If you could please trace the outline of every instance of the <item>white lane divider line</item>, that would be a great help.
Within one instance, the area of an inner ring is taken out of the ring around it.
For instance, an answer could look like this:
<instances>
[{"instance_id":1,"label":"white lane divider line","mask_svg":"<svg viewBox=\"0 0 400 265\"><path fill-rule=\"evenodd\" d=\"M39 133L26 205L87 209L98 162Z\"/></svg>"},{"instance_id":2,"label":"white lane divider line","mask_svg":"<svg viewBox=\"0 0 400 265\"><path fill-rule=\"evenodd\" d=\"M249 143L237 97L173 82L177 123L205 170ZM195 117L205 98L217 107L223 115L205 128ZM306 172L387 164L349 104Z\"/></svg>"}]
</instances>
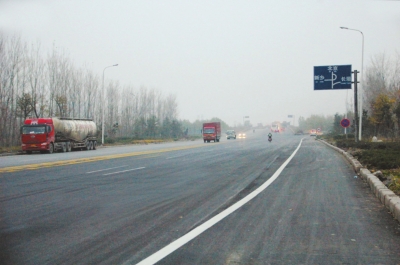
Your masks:
<instances>
[{"instance_id":1,"label":"white lane divider line","mask_svg":"<svg viewBox=\"0 0 400 265\"><path fill-rule=\"evenodd\" d=\"M136 265L151 265L156 263L181 247L204 232L205 231L247 203L259 194L275 181L278 177L295 155L300 148L303 140L302 138L296 150L292 154L278 169L272 176L272 177L265 182L258 188L244 198L212 218L189 232L180 238L171 243L138 263ZM123 265L132 264L129 260L125 262L124 261Z\"/></svg>"},{"instance_id":2,"label":"white lane divider line","mask_svg":"<svg viewBox=\"0 0 400 265\"><path fill-rule=\"evenodd\" d=\"M104 176L109 175L122 173L132 171L143 169L146 167L140 167L138 168L131 169L120 171L115 172L104 174L102 175Z\"/></svg>"},{"instance_id":3,"label":"white lane divider line","mask_svg":"<svg viewBox=\"0 0 400 265\"><path fill-rule=\"evenodd\" d=\"M185 155L176 155L178 156L173 156L165 158L168 159L166 160L170 159L182 157L187 156Z\"/></svg>"},{"instance_id":4,"label":"white lane divider line","mask_svg":"<svg viewBox=\"0 0 400 265\"><path fill-rule=\"evenodd\" d=\"M98 172L110 170L123 167L127 167L129 165L125 165L121 166L115 167L103 169L94 171L86 172L86 174L89 174Z\"/></svg>"}]
</instances>

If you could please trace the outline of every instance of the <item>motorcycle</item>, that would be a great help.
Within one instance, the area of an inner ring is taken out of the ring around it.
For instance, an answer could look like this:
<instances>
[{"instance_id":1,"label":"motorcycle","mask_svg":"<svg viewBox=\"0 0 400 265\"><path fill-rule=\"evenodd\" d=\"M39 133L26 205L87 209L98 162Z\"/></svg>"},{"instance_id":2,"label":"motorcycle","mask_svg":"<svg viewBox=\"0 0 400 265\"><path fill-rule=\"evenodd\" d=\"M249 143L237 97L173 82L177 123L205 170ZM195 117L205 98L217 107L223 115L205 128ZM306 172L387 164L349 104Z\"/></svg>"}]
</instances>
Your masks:
<instances>
[{"instance_id":1,"label":"motorcycle","mask_svg":"<svg viewBox=\"0 0 400 265\"><path fill-rule=\"evenodd\" d=\"M269 143L270 142L272 141L272 137L270 135L268 138Z\"/></svg>"}]
</instances>

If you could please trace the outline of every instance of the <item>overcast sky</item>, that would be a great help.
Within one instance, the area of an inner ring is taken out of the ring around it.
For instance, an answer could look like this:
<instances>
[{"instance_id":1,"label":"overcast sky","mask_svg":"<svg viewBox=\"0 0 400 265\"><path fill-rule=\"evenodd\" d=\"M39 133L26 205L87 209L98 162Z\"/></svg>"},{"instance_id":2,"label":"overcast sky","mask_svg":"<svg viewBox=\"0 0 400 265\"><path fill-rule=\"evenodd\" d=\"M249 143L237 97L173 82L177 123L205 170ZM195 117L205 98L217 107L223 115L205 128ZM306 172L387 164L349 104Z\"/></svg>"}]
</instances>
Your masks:
<instances>
[{"instance_id":1,"label":"overcast sky","mask_svg":"<svg viewBox=\"0 0 400 265\"><path fill-rule=\"evenodd\" d=\"M340 26L361 30L365 35L364 54L364 69L368 66L373 56L384 53L389 56L400 52L400 1L233 1L198 1L70 0L61 1L47 0L0 0L0 30L8 34L19 34L23 40L30 42L40 41L43 50L50 51L53 45L64 50L77 67L85 65L101 76L104 67L118 63L118 67L106 69L106 79L119 80L121 85L143 86L160 90L166 95L171 93L177 96L180 119L194 120L218 117L232 125L243 122L243 117L248 116L252 124L280 121L293 121L286 116L291 115L307 117L313 114L326 115L346 112L346 99L352 101L353 90L313 91L313 66L351 64L353 69L361 71L362 51L362 36L359 32L340 29Z\"/></svg>"}]
</instances>

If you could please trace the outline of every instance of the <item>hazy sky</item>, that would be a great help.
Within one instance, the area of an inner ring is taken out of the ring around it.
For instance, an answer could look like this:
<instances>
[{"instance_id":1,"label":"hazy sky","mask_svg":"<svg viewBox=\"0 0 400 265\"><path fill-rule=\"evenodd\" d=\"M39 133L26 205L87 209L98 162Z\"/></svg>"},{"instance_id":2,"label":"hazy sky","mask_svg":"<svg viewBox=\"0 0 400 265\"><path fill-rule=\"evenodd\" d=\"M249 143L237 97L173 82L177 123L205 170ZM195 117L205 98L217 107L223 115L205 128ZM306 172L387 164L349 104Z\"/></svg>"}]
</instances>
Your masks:
<instances>
[{"instance_id":1,"label":"hazy sky","mask_svg":"<svg viewBox=\"0 0 400 265\"><path fill-rule=\"evenodd\" d=\"M243 122L243 116L249 116L252 124L292 120L287 118L289 114L306 117L316 113L325 115L346 112L346 102L353 99L353 90L313 91L313 66L350 64L361 72L362 38L359 32L340 29L340 26L361 30L365 35L364 68L368 66L372 57L384 53L389 56L400 52L400 1L233 1L200 1L68 0L62 1L46 0L0 0L0 30L8 34L18 34L27 42L40 42L44 51L49 51L53 44L66 52L77 67L85 65L101 76L104 67L118 63L118 67L106 69L106 78L120 81L121 85L143 86L160 90L166 95L172 93L177 96L179 107L179 118L192 120L218 117L232 125Z\"/></svg>"}]
</instances>

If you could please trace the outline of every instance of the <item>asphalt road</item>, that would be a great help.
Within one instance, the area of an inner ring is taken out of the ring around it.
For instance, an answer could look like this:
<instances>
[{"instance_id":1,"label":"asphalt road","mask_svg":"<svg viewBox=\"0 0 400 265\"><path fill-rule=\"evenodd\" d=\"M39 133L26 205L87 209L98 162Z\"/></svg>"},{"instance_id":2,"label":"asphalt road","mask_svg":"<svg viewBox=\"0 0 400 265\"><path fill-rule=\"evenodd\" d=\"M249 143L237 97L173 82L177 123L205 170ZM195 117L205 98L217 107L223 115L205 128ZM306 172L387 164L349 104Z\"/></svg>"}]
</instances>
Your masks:
<instances>
[{"instance_id":1,"label":"asphalt road","mask_svg":"<svg viewBox=\"0 0 400 265\"><path fill-rule=\"evenodd\" d=\"M0 158L1 195L0 199L1 223L0 260L5 264L135 264L152 257L160 264L400 264L400 225L379 202L360 178L354 178L355 172L341 155L308 136L295 136L287 134L274 134L272 144L266 141L266 131L259 130L255 133L250 132L246 139L224 140L219 143L183 142L156 145L103 148L98 150L46 155L24 155ZM185 235L192 234L234 207L268 180L270 184L255 197L208 228L198 233L184 245L176 247ZM297 152L285 168L281 167L298 147ZM163 255L161 250L168 245L169 255Z\"/></svg>"}]
</instances>

